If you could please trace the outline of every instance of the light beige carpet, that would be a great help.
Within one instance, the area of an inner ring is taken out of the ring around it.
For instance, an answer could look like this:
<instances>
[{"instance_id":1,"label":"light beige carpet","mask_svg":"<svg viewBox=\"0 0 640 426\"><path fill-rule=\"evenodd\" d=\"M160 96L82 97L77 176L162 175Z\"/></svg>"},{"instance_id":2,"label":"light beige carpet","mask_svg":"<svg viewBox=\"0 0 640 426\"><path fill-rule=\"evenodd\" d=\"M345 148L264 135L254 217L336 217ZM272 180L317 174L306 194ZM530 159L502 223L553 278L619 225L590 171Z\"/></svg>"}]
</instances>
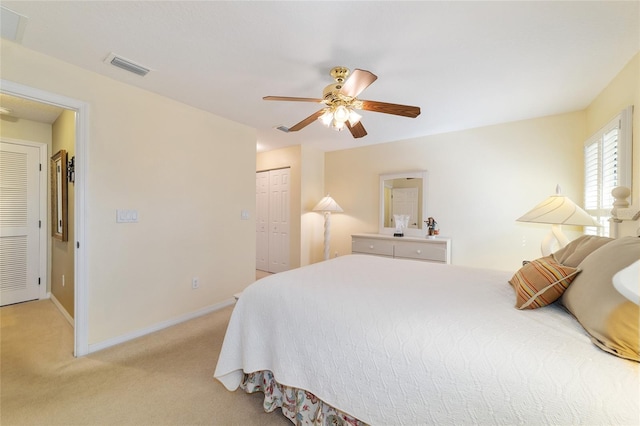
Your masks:
<instances>
[{"instance_id":1,"label":"light beige carpet","mask_svg":"<svg viewBox=\"0 0 640 426\"><path fill-rule=\"evenodd\" d=\"M50 300L42 300L0 308L0 422L1 426L22 425L292 425L280 412L264 413L262 406L262 393L248 395L242 391L230 392L212 377L232 307L227 308L82 358L73 358L73 330Z\"/></svg>"}]
</instances>

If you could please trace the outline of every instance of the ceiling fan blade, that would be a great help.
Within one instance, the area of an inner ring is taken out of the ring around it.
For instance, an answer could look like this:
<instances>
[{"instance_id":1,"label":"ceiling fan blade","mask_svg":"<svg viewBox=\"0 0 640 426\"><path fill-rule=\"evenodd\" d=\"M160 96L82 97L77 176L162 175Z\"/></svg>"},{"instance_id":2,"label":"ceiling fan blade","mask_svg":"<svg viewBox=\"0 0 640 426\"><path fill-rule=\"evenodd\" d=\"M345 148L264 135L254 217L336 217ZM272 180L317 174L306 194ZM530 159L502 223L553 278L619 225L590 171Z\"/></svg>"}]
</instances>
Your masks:
<instances>
[{"instance_id":1,"label":"ceiling fan blade","mask_svg":"<svg viewBox=\"0 0 640 426\"><path fill-rule=\"evenodd\" d=\"M315 102L319 103L322 102L322 99L316 98L310 98L294 97L272 96L266 96L262 98L265 100L286 101L311 102Z\"/></svg>"},{"instance_id":2,"label":"ceiling fan blade","mask_svg":"<svg viewBox=\"0 0 640 426\"><path fill-rule=\"evenodd\" d=\"M417 117L421 112L419 107L396 104L373 101L362 100L362 109L364 110L382 113L391 114L413 118Z\"/></svg>"},{"instance_id":3,"label":"ceiling fan blade","mask_svg":"<svg viewBox=\"0 0 640 426\"><path fill-rule=\"evenodd\" d=\"M359 69L355 69L348 78L340 90L339 93L345 96L352 97L356 97L365 89L374 82L378 77L372 73L368 71Z\"/></svg>"},{"instance_id":4,"label":"ceiling fan blade","mask_svg":"<svg viewBox=\"0 0 640 426\"><path fill-rule=\"evenodd\" d=\"M324 113L324 109L321 109L290 128L287 130L291 132L294 131L298 131L312 123L316 120Z\"/></svg>"},{"instance_id":5,"label":"ceiling fan blade","mask_svg":"<svg viewBox=\"0 0 640 426\"><path fill-rule=\"evenodd\" d=\"M349 121L345 122L346 125L349 129L351 133L354 138L359 138L363 137L367 135L367 133L364 127L360 121L358 122L353 126L350 125Z\"/></svg>"}]
</instances>

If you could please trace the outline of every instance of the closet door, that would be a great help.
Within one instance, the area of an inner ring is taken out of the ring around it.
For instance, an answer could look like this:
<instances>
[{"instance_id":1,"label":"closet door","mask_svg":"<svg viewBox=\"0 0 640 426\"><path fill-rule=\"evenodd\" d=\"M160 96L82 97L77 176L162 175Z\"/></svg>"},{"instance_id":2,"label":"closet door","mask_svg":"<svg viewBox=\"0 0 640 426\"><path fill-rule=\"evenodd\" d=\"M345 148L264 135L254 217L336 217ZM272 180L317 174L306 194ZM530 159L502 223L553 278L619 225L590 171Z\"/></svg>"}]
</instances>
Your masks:
<instances>
[{"instance_id":1,"label":"closet door","mask_svg":"<svg viewBox=\"0 0 640 426\"><path fill-rule=\"evenodd\" d=\"M2 142L0 146L0 300L0 306L26 301L39 299L39 273L40 253L39 232L40 191L39 176L40 170L39 149L35 147Z\"/></svg>"},{"instance_id":2,"label":"closet door","mask_svg":"<svg viewBox=\"0 0 640 426\"><path fill-rule=\"evenodd\" d=\"M290 169L269 170L269 272L281 272L289 269L289 244L290 222Z\"/></svg>"},{"instance_id":3,"label":"closet door","mask_svg":"<svg viewBox=\"0 0 640 426\"><path fill-rule=\"evenodd\" d=\"M269 271L269 171L256 173L256 269L264 271Z\"/></svg>"}]
</instances>

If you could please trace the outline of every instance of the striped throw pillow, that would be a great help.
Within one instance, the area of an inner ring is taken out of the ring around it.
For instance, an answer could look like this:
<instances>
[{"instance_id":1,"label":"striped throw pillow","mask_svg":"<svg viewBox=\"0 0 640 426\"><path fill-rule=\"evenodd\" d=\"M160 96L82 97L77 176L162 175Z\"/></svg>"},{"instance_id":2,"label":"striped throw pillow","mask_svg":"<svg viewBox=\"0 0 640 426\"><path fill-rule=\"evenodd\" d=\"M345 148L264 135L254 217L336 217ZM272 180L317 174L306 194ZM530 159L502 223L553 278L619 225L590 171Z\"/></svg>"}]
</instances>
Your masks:
<instances>
[{"instance_id":1,"label":"striped throw pillow","mask_svg":"<svg viewBox=\"0 0 640 426\"><path fill-rule=\"evenodd\" d=\"M516 308L521 309L533 309L545 306L550 304L557 300L564 292L572 281L580 271L579 269L563 265L555 261L552 255L534 260L524 265L521 269L517 271L509 282L515 290L516 294Z\"/></svg>"}]
</instances>

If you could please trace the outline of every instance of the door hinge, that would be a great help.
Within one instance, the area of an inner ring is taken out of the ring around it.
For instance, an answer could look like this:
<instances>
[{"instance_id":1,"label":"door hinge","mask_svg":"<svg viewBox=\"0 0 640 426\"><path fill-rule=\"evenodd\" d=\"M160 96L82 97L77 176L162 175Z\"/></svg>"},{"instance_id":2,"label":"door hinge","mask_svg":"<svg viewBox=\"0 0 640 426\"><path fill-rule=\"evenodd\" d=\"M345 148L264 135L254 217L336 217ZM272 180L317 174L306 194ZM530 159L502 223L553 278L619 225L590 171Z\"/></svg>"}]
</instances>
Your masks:
<instances>
[{"instance_id":1,"label":"door hinge","mask_svg":"<svg viewBox=\"0 0 640 426\"><path fill-rule=\"evenodd\" d=\"M80 246L79 241L76 243L76 247L79 249Z\"/></svg>"}]
</instances>

